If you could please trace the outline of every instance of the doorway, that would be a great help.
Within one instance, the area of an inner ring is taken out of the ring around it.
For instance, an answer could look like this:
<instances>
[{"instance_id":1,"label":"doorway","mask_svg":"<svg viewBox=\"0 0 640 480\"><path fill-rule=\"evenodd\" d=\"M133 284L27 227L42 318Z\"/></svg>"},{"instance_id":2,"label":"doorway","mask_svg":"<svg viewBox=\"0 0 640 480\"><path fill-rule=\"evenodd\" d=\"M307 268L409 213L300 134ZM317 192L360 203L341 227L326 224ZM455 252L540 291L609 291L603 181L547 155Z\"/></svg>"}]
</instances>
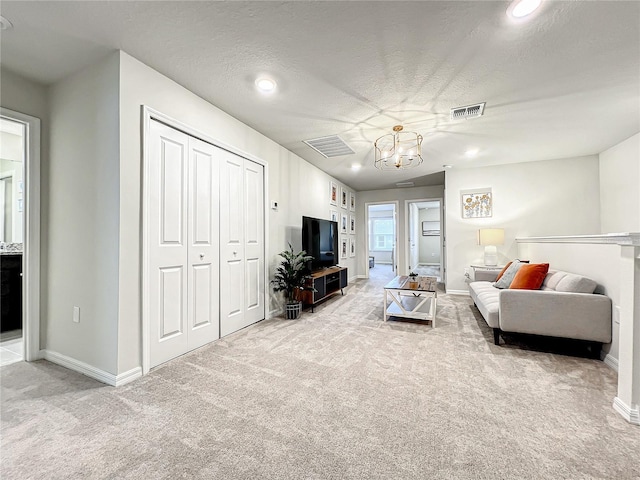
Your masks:
<instances>
[{"instance_id":1,"label":"doorway","mask_svg":"<svg viewBox=\"0 0 640 480\"><path fill-rule=\"evenodd\" d=\"M0 107L0 274L1 278L0 295L0 365L6 365L24 360L34 360L39 358L39 286L40 282L39 259L39 222L39 210L40 120L34 117Z\"/></svg>"},{"instance_id":2,"label":"doorway","mask_svg":"<svg viewBox=\"0 0 640 480\"><path fill-rule=\"evenodd\" d=\"M407 263L407 272L412 271L420 275L436 277L438 282L444 282L444 237L442 233L443 212L441 199L426 199L422 200L406 200L406 228L408 248Z\"/></svg>"},{"instance_id":3,"label":"doorway","mask_svg":"<svg viewBox=\"0 0 640 480\"><path fill-rule=\"evenodd\" d=\"M397 213L398 207L397 202L383 202L379 203L366 203L367 241L367 278L378 277L382 280L387 279L392 279L397 273Z\"/></svg>"}]
</instances>

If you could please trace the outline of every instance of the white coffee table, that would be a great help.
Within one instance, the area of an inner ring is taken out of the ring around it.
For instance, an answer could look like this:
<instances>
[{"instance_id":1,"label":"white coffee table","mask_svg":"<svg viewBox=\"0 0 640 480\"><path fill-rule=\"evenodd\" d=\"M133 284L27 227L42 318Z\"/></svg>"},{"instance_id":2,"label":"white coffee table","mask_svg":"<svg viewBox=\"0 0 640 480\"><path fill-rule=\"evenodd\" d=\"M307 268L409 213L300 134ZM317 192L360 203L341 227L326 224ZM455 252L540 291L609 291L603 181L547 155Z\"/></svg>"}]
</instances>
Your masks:
<instances>
[{"instance_id":1,"label":"white coffee table","mask_svg":"<svg viewBox=\"0 0 640 480\"><path fill-rule=\"evenodd\" d=\"M384 306L384 320L387 321L390 316L431 321L432 328L435 328L437 301L437 277L417 276L414 281L407 276L397 276L384 287L385 291Z\"/></svg>"}]
</instances>

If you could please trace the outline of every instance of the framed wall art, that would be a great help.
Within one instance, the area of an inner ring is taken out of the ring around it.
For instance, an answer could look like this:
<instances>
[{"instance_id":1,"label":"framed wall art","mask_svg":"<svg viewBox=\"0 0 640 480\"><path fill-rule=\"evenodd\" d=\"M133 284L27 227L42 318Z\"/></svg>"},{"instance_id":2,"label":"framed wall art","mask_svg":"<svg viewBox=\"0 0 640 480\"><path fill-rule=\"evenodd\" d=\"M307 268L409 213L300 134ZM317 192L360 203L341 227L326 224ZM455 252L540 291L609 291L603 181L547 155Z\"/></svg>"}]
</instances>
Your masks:
<instances>
[{"instance_id":1,"label":"framed wall art","mask_svg":"<svg viewBox=\"0 0 640 480\"><path fill-rule=\"evenodd\" d=\"M349 210L353 212L355 212L356 208L356 202L355 193L351 192L349 196Z\"/></svg>"},{"instance_id":2,"label":"framed wall art","mask_svg":"<svg viewBox=\"0 0 640 480\"><path fill-rule=\"evenodd\" d=\"M333 205L337 205L338 195L338 189L337 185L333 182L330 182L330 204Z\"/></svg>"},{"instance_id":3,"label":"framed wall art","mask_svg":"<svg viewBox=\"0 0 640 480\"><path fill-rule=\"evenodd\" d=\"M355 227L356 219L354 215L350 215L349 218L350 222L349 223L349 233L351 234L355 234Z\"/></svg>"},{"instance_id":4,"label":"framed wall art","mask_svg":"<svg viewBox=\"0 0 640 480\"><path fill-rule=\"evenodd\" d=\"M440 236L440 221L422 221L422 236Z\"/></svg>"},{"instance_id":5,"label":"framed wall art","mask_svg":"<svg viewBox=\"0 0 640 480\"><path fill-rule=\"evenodd\" d=\"M339 219L338 211L336 210L330 210L330 220L339 223L340 220Z\"/></svg>"},{"instance_id":6,"label":"framed wall art","mask_svg":"<svg viewBox=\"0 0 640 480\"><path fill-rule=\"evenodd\" d=\"M349 233L348 232L348 218L347 214L341 214L340 233L345 234Z\"/></svg>"},{"instance_id":7,"label":"framed wall art","mask_svg":"<svg viewBox=\"0 0 640 480\"><path fill-rule=\"evenodd\" d=\"M493 207L493 202L491 188L480 188L482 189L465 190L461 191L461 213L463 219L492 217Z\"/></svg>"},{"instance_id":8,"label":"framed wall art","mask_svg":"<svg viewBox=\"0 0 640 480\"><path fill-rule=\"evenodd\" d=\"M355 257L356 255L356 241L354 237L350 237L350 257Z\"/></svg>"},{"instance_id":9,"label":"framed wall art","mask_svg":"<svg viewBox=\"0 0 640 480\"><path fill-rule=\"evenodd\" d=\"M348 201L348 193L342 186L341 189L341 206L343 209L347 209Z\"/></svg>"},{"instance_id":10,"label":"framed wall art","mask_svg":"<svg viewBox=\"0 0 640 480\"><path fill-rule=\"evenodd\" d=\"M346 259L348 255L348 239L345 237L344 236L341 240L341 257L342 259Z\"/></svg>"}]
</instances>

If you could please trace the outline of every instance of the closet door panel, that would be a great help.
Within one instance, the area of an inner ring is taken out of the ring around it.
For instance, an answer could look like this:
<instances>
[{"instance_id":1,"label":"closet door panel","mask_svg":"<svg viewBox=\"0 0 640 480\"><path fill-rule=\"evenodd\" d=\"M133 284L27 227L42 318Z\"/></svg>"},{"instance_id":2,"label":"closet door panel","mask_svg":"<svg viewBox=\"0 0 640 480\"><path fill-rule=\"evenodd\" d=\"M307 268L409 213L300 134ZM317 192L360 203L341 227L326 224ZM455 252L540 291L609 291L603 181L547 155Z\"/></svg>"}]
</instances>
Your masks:
<instances>
[{"instance_id":1,"label":"closet door panel","mask_svg":"<svg viewBox=\"0 0 640 480\"><path fill-rule=\"evenodd\" d=\"M165 341L172 337L183 333L183 299L181 293L183 290L183 271L182 267L159 268L160 276L160 308L159 319L160 327L158 332L160 342Z\"/></svg>"},{"instance_id":2,"label":"closet door panel","mask_svg":"<svg viewBox=\"0 0 640 480\"><path fill-rule=\"evenodd\" d=\"M219 201L218 192L219 172L217 155L219 148L194 138L190 138L190 176L188 197L189 201L189 247L188 252L190 275L188 288L189 302L188 315L189 322L188 349L192 350L219 338L219 242L218 235L219 215Z\"/></svg>"},{"instance_id":3,"label":"closet door panel","mask_svg":"<svg viewBox=\"0 0 640 480\"><path fill-rule=\"evenodd\" d=\"M265 318L264 277L264 259L265 255L264 246L264 166L247 160L245 164L245 177L244 192L245 202L244 215L246 272L245 279L245 309L246 323L250 324Z\"/></svg>"},{"instance_id":4,"label":"closet door panel","mask_svg":"<svg viewBox=\"0 0 640 480\"><path fill-rule=\"evenodd\" d=\"M220 287L221 293L220 329L221 336L225 336L246 326L244 311L245 285L244 276L245 261L244 250L244 158L222 150L221 157L220 207L221 279Z\"/></svg>"},{"instance_id":5,"label":"closet door panel","mask_svg":"<svg viewBox=\"0 0 640 480\"><path fill-rule=\"evenodd\" d=\"M149 188L148 221L148 253L150 360L153 367L185 352L187 347L187 284L185 268L187 260L187 205L186 198L188 166L188 136L153 120L150 125L148 184Z\"/></svg>"}]
</instances>

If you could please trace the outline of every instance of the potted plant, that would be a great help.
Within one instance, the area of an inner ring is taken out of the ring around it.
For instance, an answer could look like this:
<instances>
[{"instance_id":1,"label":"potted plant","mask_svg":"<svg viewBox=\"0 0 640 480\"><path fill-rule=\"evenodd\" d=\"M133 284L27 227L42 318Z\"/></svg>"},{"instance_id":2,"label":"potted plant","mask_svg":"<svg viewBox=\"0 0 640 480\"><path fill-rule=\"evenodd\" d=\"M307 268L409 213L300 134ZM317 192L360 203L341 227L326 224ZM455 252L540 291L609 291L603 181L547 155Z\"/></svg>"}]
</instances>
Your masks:
<instances>
[{"instance_id":1,"label":"potted plant","mask_svg":"<svg viewBox=\"0 0 640 480\"><path fill-rule=\"evenodd\" d=\"M409 286L412 287L416 287L417 285L417 280L418 274L412 271L411 271L408 276L409 276Z\"/></svg>"},{"instance_id":2,"label":"potted plant","mask_svg":"<svg viewBox=\"0 0 640 480\"><path fill-rule=\"evenodd\" d=\"M307 274L306 264L314 257L307 255L306 251L294 252L290 243L289 248L278 255L283 258L281 263L277 268L272 282L274 292L278 292L283 291L287 301L285 310L287 319L296 319L300 315L302 308L302 303L300 297L300 292L304 290L314 290L309 281L312 277Z\"/></svg>"}]
</instances>

